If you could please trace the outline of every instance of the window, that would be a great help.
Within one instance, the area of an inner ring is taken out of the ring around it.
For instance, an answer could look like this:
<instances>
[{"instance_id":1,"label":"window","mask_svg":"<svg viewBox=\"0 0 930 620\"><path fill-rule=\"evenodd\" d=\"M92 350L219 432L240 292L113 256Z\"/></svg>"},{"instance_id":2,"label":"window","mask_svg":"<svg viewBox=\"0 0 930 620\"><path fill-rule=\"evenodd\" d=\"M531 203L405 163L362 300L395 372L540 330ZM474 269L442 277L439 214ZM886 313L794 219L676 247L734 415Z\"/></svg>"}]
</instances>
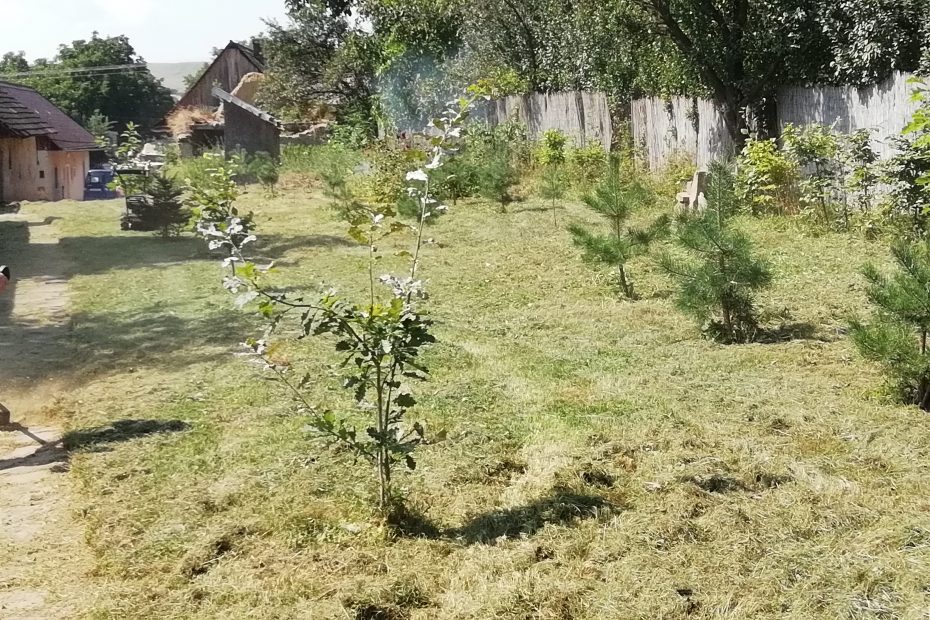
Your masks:
<instances>
[{"instance_id":1,"label":"window","mask_svg":"<svg viewBox=\"0 0 930 620\"><path fill-rule=\"evenodd\" d=\"M39 177L40 179L44 179L45 177L45 172L44 170L40 170L39 173Z\"/></svg>"}]
</instances>

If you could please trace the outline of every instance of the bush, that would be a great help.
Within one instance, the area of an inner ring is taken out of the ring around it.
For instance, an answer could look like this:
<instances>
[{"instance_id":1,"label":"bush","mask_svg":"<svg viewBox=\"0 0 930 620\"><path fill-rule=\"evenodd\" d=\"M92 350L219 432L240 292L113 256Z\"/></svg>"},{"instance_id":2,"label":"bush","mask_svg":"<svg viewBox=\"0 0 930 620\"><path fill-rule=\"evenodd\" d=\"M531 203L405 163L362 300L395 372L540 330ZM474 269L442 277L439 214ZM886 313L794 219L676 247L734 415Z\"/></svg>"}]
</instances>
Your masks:
<instances>
[{"instance_id":1,"label":"bush","mask_svg":"<svg viewBox=\"0 0 930 620\"><path fill-rule=\"evenodd\" d=\"M506 144L501 144L483 153L483 162L477 173L478 190L481 196L488 200L498 202L502 212L506 212L506 205L514 200L510 190L519 181L519 174L513 163L513 155Z\"/></svg>"},{"instance_id":2,"label":"bush","mask_svg":"<svg viewBox=\"0 0 930 620\"><path fill-rule=\"evenodd\" d=\"M754 214L788 214L797 212L799 200L797 185L800 173L797 163L779 149L777 142L773 139L765 140L750 139L738 159L737 166L736 189L739 200Z\"/></svg>"},{"instance_id":3,"label":"bush","mask_svg":"<svg viewBox=\"0 0 930 620\"><path fill-rule=\"evenodd\" d=\"M928 349L928 332L930 328L930 242L922 241L914 244L899 240L891 250L899 270L888 278L870 265L863 270L869 285L868 298L876 308L871 325L852 322L852 337L859 351L866 358L880 363L904 400L925 410L930 410L930 353Z\"/></svg>"},{"instance_id":4,"label":"bush","mask_svg":"<svg viewBox=\"0 0 930 620\"><path fill-rule=\"evenodd\" d=\"M163 238L177 237L190 222L191 211L184 206L182 198L185 189L171 177L163 176L154 178L149 187L149 204L142 214L144 228L157 230Z\"/></svg>"},{"instance_id":5,"label":"bush","mask_svg":"<svg viewBox=\"0 0 930 620\"><path fill-rule=\"evenodd\" d=\"M249 158L247 165L248 172L273 196L276 194L276 186L279 180L279 164L266 152L258 152Z\"/></svg>"},{"instance_id":6,"label":"bush","mask_svg":"<svg viewBox=\"0 0 930 620\"><path fill-rule=\"evenodd\" d=\"M583 186L586 187L600 179L606 171L608 158L607 153L600 144L593 143L584 147L571 149L568 156L572 176Z\"/></svg>"},{"instance_id":7,"label":"bush","mask_svg":"<svg viewBox=\"0 0 930 620\"><path fill-rule=\"evenodd\" d=\"M567 138L561 131L554 129L550 129L545 132L541 141L536 150L536 162L543 166L560 166L566 162L566 152Z\"/></svg>"}]
</instances>

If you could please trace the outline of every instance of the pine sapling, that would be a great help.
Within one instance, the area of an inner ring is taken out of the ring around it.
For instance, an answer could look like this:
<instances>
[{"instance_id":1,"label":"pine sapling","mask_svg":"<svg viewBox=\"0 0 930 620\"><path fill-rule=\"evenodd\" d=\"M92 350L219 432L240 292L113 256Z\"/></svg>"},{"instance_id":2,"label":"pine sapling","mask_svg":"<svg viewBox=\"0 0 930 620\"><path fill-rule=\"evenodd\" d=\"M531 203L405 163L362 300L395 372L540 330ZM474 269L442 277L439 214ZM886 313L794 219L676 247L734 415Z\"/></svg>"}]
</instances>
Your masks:
<instances>
[{"instance_id":1,"label":"pine sapling","mask_svg":"<svg viewBox=\"0 0 930 620\"><path fill-rule=\"evenodd\" d=\"M586 259L609 266L616 269L620 289L624 296L631 300L637 297L629 275L627 264L630 260L647 252L651 244L667 232L670 218L662 215L648 226L637 228L628 225L628 220L638 211L655 204L655 196L636 178L626 178L618 159L614 157L609 165L607 175L593 192L584 196L583 203L606 221L606 232L599 232L575 223L569 227L574 243L583 250Z\"/></svg>"},{"instance_id":2,"label":"pine sapling","mask_svg":"<svg viewBox=\"0 0 930 620\"><path fill-rule=\"evenodd\" d=\"M889 379L894 382L903 400L930 412L930 353L928 349L928 334L930 330L930 240L911 244L901 240L891 248L898 270L888 277L871 265L862 270L869 285L868 298L875 307L873 321L867 326L855 320L852 324L852 337L860 353L866 358L882 364Z\"/></svg>"},{"instance_id":3,"label":"pine sapling","mask_svg":"<svg viewBox=\"0 0 930 620\"><path fill-rule=\"evenodd\" d=\"M163 238L177 237L189 222L191 218L191 211L185 207L182 198L185 190L170 177L160 176L154 179L149 189L150 205L143 217L148 220L150 227L158 231Z\"/></svg>"},{"instance_id":4,"label":"pine sapling","mask_svg":"<svg viewBox=\"0 0 930 620\"><path fill-rule=\"evenodd\" d=\"M558 201L562 200L566 194L567 179L564 170L564 165L560 163L551 163L545 167L545 173L539 188L539 193L541 198L551 201L551 209L553 217L553 224L557 225L556 213L558 208Z\"/></svg>"},{"instance_id":5,"label":"pine sapling","mask_svg":"<svg viewBox=\"0 0 930 620\"><path fill-rule=\"evenodd\" d=\"M742 343L751 341L757 336L759 329L754 303L754 292L770 285L772 278L768 265L754 256L752 241L747 236L733 228L731 219L738 211L740 206L736 197L733 171L727 164L716 162L710 166L705 196L706 206L703 212L682 215L677 232L677 242L689 256L680 260L666 254L661 261L663 268L677 281L678 289L676 303L681 310L695 317L710 336L725 343Z\"/></svg>"}]
</instances>

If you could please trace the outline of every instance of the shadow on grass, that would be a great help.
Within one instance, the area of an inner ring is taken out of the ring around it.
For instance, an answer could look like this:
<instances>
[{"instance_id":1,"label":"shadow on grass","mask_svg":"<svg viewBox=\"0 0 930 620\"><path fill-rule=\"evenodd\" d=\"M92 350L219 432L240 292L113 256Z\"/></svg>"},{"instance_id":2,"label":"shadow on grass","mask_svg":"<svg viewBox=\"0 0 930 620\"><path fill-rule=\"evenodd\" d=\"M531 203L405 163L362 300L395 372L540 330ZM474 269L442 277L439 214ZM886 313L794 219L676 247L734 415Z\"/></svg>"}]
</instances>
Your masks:
<instances>
[{"instance_id":1,"label":"shadow on grass","mask_svg":"<svg viewBox=\"0 0 930 620\"><path fill-rule=\"evenodd\" d=\"M60 244L73 263L75 272L83 275L198 260L212 261L221 260L220 254L211 252L203 240L186 234L180 237L165 240L148 233L138 233L138 236L95 236L62 238ZM267 235L259 237L259 241L250 249L250 253L257 255L263 260L277 260L296 250L319 248L356 247L357 243L349 239L331 235Z\"/></svg>"},{"instance_id":2,"label":"shadow on grass","mask_svg":"<svg viewBox=\"0 0 930 620\"><path fill-rule=\"evenodd\" d=\"M825 338L818 336L817 331L817 326L808 322L799 322L795 323L786 323L773 328L762 329L757 337L755 341L762 344L775 344L798 340L811 340L826 341Z\"/></svg>"},{"instance_id":3,"label":"shadow on grass","mask_svg":"<svg viewBox=\"0 0 930 620\"><path fill-rule=\"evenodd\" d=\"M461 542L468 545L491 543L501 538L516 538L533 535L549 524L566 525L598 517L601 513L612 511L618 508L602 497L578 492L557 486L547 496L518 507L494 510L474 517L460 527L443 530L431 522L423 515L409 509L399 509L388 522L399 536L415 538L444 539Z\"/></svg>"},{"instance_id":4,"label":"shadow on grass","mask_svg":"<svg viewBox=\"0 0 930 620\"><path fill-rule=\"evenodd\" d=\"M179 420L119 420L105 426L69 432L58 441L44 443L32 434L29 429L18 424L0 428L2 432L21 432L35 439L40 445L33 453L20 457L0 460L0 472L23 467L36 467L55 464L54 471L65 471L72 452L79 451L103 452L110 450L110 444L127 442L139 438L159 434L183 432L189 429L189 424Z\"/></svg>"}]
</instances>

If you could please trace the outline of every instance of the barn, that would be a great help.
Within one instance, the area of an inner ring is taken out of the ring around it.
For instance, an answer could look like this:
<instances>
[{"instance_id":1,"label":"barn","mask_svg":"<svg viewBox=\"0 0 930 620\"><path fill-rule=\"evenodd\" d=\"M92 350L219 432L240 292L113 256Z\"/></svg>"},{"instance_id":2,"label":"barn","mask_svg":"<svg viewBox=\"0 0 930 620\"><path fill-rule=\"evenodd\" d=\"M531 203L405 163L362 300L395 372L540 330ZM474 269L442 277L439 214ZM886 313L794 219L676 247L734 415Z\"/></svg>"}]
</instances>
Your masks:
<instances>
[{"instance_id":1,"label":"barn","mask_svg":"<svg viewBox=\"0 0 930 620\"><path fill-rule=\"evenodd\" d=\"M224 138L227 157L235 153L244 153L252 155L263 151L278 160L280 153L280 137L282 129L281 124L269 114L216 86L211 93L224 103L223 112L225 123L225 133Z\"/></svg>"},{"instance_id":2,"label":"barn","mask_svg":"<svg viewBox=\"0 0 930 620\"><path fill-rule=\"evenodd\" d=\"M260 49L257 45L250 48L230 40L228 44L178 102L175 109L188 107L197 108L216 108L220 103L213 94L212 89L216 86L227 92L232 92L247 73L265 73L265 66Z\"/></svg>"},{"instance_id":3,"label":"barn","mask_svg":"<svg viewBox=\"0 0 930 620\"><path fill-rule=\"evenodd\" d=\"M90 167L90 153L100 149L92 135L58 108L33 89L20 85L0 81L0 202L82 199L85 176Z\"/></svg>"}]
</instances>

